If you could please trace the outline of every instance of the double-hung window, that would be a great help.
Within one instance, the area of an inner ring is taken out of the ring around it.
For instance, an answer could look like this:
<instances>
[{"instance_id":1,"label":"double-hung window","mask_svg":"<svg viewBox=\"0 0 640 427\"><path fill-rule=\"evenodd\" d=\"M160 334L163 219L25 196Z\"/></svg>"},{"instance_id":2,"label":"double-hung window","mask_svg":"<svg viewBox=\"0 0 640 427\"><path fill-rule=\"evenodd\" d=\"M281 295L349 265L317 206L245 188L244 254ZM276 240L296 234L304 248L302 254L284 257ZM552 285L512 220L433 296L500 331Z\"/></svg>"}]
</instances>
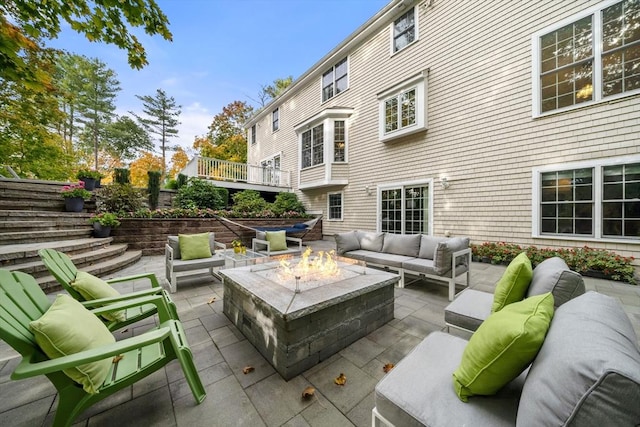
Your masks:
<instances>
[{"instance_id":1,"label":"double-hung window","mask_svg":"<svg viewBox=\"0 0 640 427\"><path fill-rule=\"evenodd\" d=\"M417 31L415 16L415 8L411 8L404 14L394 21L393 26L393 31L392 50L394 53L403 49L412 43L417 39Z\"/></svg>"},{"instance_id":2,"label":"double-hung window","mask_svg":"<svg viewBox=\"0 0 640 427\"><path fill-rule=\"evenodd\" d=\"M534 92L533 112L534 116L575 108L585 104L603 101L640 92L640 3L636 0L608 1L539 32L534 35L532 40L534 64Z\"/></svg>"},{"instance_id":3,"label":"double-hung window","mask_svg":"<svg viewBox=\"0 0 640 427\"><path fill-rule=\"evenodd\" d=\"M279 128L279 108L276 108L276 109L272 111L272 131L274 132L278 130Z\"/></svg>"},{"instance_id":4,"label":"double-hung window","mask_svg":"<svg viewBox=\"0 0 640 427\"><path fill-rule=\"evenodd\" d=\"M640 155L630 157L605 159L534 169L534 237L577 237L616 240L640 240Z\"/></svg>"},{"instance_id":5,"label":"double-hung window","mask_svg":"<svg viewBox=\"0 0 640 427\"><path fill-rule=\"evenodd\" d=\"M329 193L327 198L328 202L328 219L335 221L341 221L343 218L343 193Z\"/></svg>"},{"instance_id":6,"label":"double-hung window","mask_svg":"<svg viewBox=\"0 0 640 427\"><path fill-rule=\"evenodd\" d=\"M348 88L348 65L347 58L340 61L323 74L322 79L322 103L332 98L336 95L344 91Z\"/></svg>"},{"instance_id":7,"label":"double-hung window","mask_svg":"<svg viewBox=\"0 0 640 427\"><path fill-rule=\"evenodd\" d=\"M334 140L334 148L333 155L334 155L333 162L346 162L346 143L345 120L334 120L334 135L333 133Z\"/></svg>"},{"instance_id":8,"label":"double-hung window","mask_svg":"<svg viewBox=\"0 0 640 427\"><path fill-rule=\"evenodd\" d=\"M324 162L324 128L323 124L320 124L302 133L301 138L301 158L302 160L301 167L305 168L321 164Z\"/></svg>"},{"instance_id":9,"label":"double-hung window","mask_svg":"<svg viewBox=\"0 0 640 427\"><path fill-rule=\"evenodd\" d=\"M431 209L430 198L430 189L428 184L424 183L414 183L416 184L395 185L391 185L385 188L381 188L379 195L379 225L380 231L398 234L430 234L430 213Z\"/></svg>"},{"instance_id":10,"label":"double-hung window","mask_svg":"<svg viewBox=\"0 0 640 427\"><path fill-rule=\"evenodd\" d=\"M378 94L379 106L379 137L381 141L384 141L420 131L426 130L427 126L426 113L426 86L427 72L422 72L403 82L396 86Z\"/></svg>"},{"instance_id":11,"label":"double-hung window","mask_svg":"<svg viewBox=\"0 0 640 427\"><path fill-rule=\"evenodd\" d=\"M252 145L255 145L256 143L256 125L253 125L250 130L250 140Z\"/></svg>"}]
</instances>

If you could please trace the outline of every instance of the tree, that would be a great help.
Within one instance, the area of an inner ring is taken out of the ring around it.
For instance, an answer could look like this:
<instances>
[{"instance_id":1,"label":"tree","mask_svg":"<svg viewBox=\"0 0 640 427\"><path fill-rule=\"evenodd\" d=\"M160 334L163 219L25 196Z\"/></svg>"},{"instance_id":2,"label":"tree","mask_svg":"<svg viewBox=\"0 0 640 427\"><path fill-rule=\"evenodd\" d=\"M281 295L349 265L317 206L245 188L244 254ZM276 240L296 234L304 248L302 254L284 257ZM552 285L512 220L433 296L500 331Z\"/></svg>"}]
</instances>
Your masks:
<instances>
[{"instance_id":1,"label":"tree","mask_svg":"<svg viewBox=\"0 0 640 427\"><path fill-rule=\"evenodd\" d=\"M181 106L176 104L174 97L167 97L166 93L161 89L157 89L155 97L148 95L143 96L137 95L135 96L143 102L143 113L148 117L141 117L131 112L148 133L158 136L161 144L162 160L162 172L164 177L166 174L166 157L167 143L169 138L177 137L178 133L177 126L181 123L177 120L181 112Z\"/></svg>"},{"instance_id":2,"label":"tree","mask_svg":"<svg viewBox=\"0 0 640 427\"><path fill-rule=\"evenodd\" d=\"M130 32L131 27L142 27L148 35L159 35L168 41L172 41L172 35L168 28L169 21L154 0L143 0L123 2L108 0L61 0L39 1L5 0L0 3L0 79L30 86L33 89L45 89L50 83L50 75L43 73L41 69L32 67L26 59L28 52L40 51L41 54L47 52L42 43L43 38L55 39L61 31L63 21L69 24L71 28L93 42L102 42L115 45L127 51L129 65L138 70L147 64L146 51L135 35Z\"/></svg>"},{"instance_id":3,"label":"tree","mask_svg":"<svg viewBox=\"0 0 640 427\"><path fill-rule=\"evenodd\" d=\"M259 100L261 107L264 107L270 100L274 99L281 94L292 84L293 80L293 76L289 76L283 79L279 78L275 79L272 85L262 86L258 94Z\"/></svg>"},{"instance_id":4,"label":"tree","mask_svg":"<svg viewBox=\"0 0 640 427\"><path fill-rule=\"evenodd\" d=\"M243 125L249 118L253 111L253 107L242 101L235 101L222 108L222 113L216 115L213 120L206 138L198 138L194 143L194 148L199 151L202 156L244 163L246 159L247 142Z\"/></svg>"},{"instance_id":5,"label":"tree","mask_svg":"<svg viewBox=\"0 0 640 427\"><path fill-rule=\"evenodd\" d=\"M187 154L182 148L178 146L175 151L171 159L171 163L172 165L170 170L168 176L175 179L177 176L184 168L187 164L189 160Z\"/></svg>"},{"instance_id":6,"label":"tree","mask_svg":"<svg viewBox=\"0 0 640 427\"><path fill-rule=\"evenodd\" d=\"M130 164L130 181L133 186L146 188L148 184L148 171L161 170L162 164L162 160L160 157L156 156L149 152L143 152L141 156Z\"/></svg>"},{"instance_id":7,"label":"tree","mask_svg":"<svg viewBox=\"0 0 640 427\"><path fill-rule=\"evenodd\" d=\"M110 155L123 160L132 160L137 156L139 151L145 150L148 151L153 150L153 144L149 135L144 128L128 116L120 116L113 122L106 125L103 143Z\"/></svg>"}]
</instances>

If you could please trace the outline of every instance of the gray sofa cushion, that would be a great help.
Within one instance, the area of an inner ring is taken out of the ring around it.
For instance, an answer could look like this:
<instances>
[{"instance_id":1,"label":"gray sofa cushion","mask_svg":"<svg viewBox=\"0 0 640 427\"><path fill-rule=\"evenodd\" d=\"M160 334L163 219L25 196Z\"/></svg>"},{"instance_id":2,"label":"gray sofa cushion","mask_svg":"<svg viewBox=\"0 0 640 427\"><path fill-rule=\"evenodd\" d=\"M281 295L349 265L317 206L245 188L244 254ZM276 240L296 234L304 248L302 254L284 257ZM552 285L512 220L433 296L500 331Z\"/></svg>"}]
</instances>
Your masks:
<instances>
[{"instance_id":1,"label":"gray sofa cushion","mask_svg":"<svg viewBox=\"0 0 640 427\"><path fill-rule=\"evenodd\" d=\"M470 331L476 331L480 325L488 318L491 313L491 309L493 302L493 294L471 289L466 289L459 294L445 309L445 323L460 328Z\"/></svg>"},{"instance_id":2,"label":"gray sofa cushion","mask_svg":"<svg viewBox=\"0 0 640 427\"><path fill-rule=\"evenodd\" d=\"M346 252L343 255L347 257L355 259L359 261L365 261L367 256L376 252L374 252L360 249L361 250L357 250Z\"/></svg>"},{"instance_id":3,"label":"gray sofa cushion","mask_svg":"<svg viewBox=\"0 0 640 427\"><path fill-rule=\"evenodd\" d=\"M444 237L440 237L425 235L421 235L421 239L420 248L418 256L421 258L433 260L434 256L438 243L448 240L448 238Z\"/></svg>"},{"instance_id":4,"label":"gray sofa cushion","mask_svg":"<svg viewBox=\"0 0 640 427\"><path fill-rule=\"evenodd\" d=\"M438 275L443 275L451 270L452 260L452 253L469 247L470 238L466 237L456 237L445 240L447 241L438 243L434 256L434 267ZM456 261L456 266L465 263L466 257L462 257Z\"/></svg>"},{"instance_id":5,"label":"gray sofa cushion","mask_svg":"<svg viewBox=\"0 0 640 427\"><path fill-rule=\"evenodd\" d=\"M357 233L360 243L360 248L366 250L381 252L382 250L384 238L384 233L357 231Z\"/></svg>"},{"instance_id":6,"label":"gray sofa cushion","mask_svg":"<svg viewBox=\"0 0 640 427\"><path fill-rule=\"evenodd\" d=\"M440 332L434 332L429 335L382 379L375 388L375 404L379 413L396 426L460 426L464 425L483 426L514 426L518 401L522 386L524 375L520 376L490 398L481 397L470 399L468 403L461 402L455 394L452 383L452 374L460 363L467 340Z\"/></svg>"},{"instance_id":7,"label":"gray sofa cushion","mask_svg":"<svg viewBox=\"0 0 640 427\"><path fill-rule=\"evenodd\" d=\"M522 392L518 413L517 426L544 425L597 426L612 425L637 425L640 421L640 353L637 344L637 338L629 320L618 301L613 298L594 292L589 292L567 302L557 309L544 343L531 368Z\"/></svg>"},{"instance_id":8,"label":"gray sofa cushion","mask_svg":"<svg viewBox=\"0 0 640 427\"><path fill-rule=\"evenodd\" d=\"M434 261L430 259L416 258L412 258L412 259L405 261L402 266L404 269L409 270L413 272L435 275Z\"/></svg>"},{"instance_id":9,"label":"gray sofa cushion","mask_svg":"<svg viewBox=\"0 0 640 427\"><path fill-rule=\"evenodd\" d=\"M421 240L421 234L409 235L395 234L387 233L384 238L382 252L387 253L412 257L417 257L419 252Z\"/></svg>"},{"instance_id":10,"label":"gray sofa cushion","mask_svg":"<svg viewBox=\"0 0 640 427\"><path fill-rule=\"evenodd\" d=\"M414 258L403 255L399 255L387 253L380 253L371 251L366 255L365 259L366 263L377 264L394 268L402 268L403 263Z\"/></svg>"},{"instance_id":11,"label":"gray sofa cushion","mask_svg":"<svg viewBox=\"0 0 640 427\"><path fill-rule=\"evenodd\" d=\"M335 234L336 247L336 251L338 255L342 255L346 252L360 249L360 243L356 231L351 231L343 233Z\"/></svg>"},{"instance_id":12,"label":"gray sofa cushion","mask_svg":"<svg viewBox=\"0 0 640 427\"><path fill-rule=\"evenodd\" d=\"M533 271L533 277L527 292L527 297L552 292L554 299L554 305L556 308L575 297L585 293L585 286L582 276L578 273L570 270L564 260L559 257L552 257L541 262Z\"/></svg>"}]
</instances>

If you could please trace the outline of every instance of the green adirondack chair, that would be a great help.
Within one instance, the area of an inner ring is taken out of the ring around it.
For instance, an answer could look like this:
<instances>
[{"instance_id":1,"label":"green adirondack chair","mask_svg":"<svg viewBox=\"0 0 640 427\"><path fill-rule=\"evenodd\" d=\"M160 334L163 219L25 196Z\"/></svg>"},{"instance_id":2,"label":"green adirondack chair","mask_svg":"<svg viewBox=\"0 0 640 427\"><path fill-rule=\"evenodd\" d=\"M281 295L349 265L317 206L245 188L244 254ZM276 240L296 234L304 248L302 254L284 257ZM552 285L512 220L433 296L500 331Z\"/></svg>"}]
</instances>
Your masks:
<instances>
[{"instance_id":1,"label":"green adirondack chair","mask_svg":"<svg viewBox=\"0 0 640 427\"><path fill-rule=\"evenodd\" d=\"M178 359L197 404L204 400L206 393L196 369L181 323L171 317L160 295L149 295L93 310L96 315L110 310L121 309L144 302L156 305L160 322L158 327L141 335L55 359L49 359L35 341L35 337L28 324L41 317L52 304L32 276L22 272L0 269L0 337L23 357L10 377L15 380L44 375L52 382L59 394L54 426L69 426L80 413L95 403L157 371L174 359ZM120 355L124 356L110 364L109 372L103 384L99 386L97 394L90 394L61 371L66 369Z\"/></svg>"},{"instance_id":2,"label":"green adirondack chair","mask_svg":"<svg viewBox=\"0 0 640 427\"><path fill-rule=\"evenodd\" d=\"M96 307L106 303L113 303L135 298L151 295L162 295L173 319L179 320L176 306L168 292L161 287L154 273L145 273L106 280L108 284L124 282L142 279L149 279L151 283L151 288L126 294L116 298L103 299L87 301L80 293L71 286L71 282L75 280L78 270L68 255L53 249L42 249L38 252L44 264L62 287L75 299L88 306ZM125 310L126 321L121 321L101 319L111 331L119 329L153 315L157 312L156 307L151 303L138 306L134 306Z\"/></svg>"}]
</instances>

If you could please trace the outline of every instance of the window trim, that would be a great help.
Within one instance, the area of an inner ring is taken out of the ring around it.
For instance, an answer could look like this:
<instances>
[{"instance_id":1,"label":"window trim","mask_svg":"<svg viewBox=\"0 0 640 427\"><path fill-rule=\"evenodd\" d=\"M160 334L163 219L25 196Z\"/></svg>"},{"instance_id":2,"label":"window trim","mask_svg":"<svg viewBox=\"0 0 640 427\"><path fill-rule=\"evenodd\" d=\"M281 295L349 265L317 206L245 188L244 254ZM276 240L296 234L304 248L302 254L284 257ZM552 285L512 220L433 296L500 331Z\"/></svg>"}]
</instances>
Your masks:
<instances>
[{"instance_id":1,"label":"window trim","mask_svg":"<svg viewBox=\"0 0 640 427\"><path fill-rule=\"evenodd\" d=\"M379 141L384 142L429 129L428 128L427 105L428 101L428 78L429 70L425 70L415 75L384 91L377 94L378 104L378 129ZM416 96L415 109L416 123L409 126L388 132L385 132L386 127L385 118L385 103L390 99L398 96L414 88L416 89Z\"/></svg>"},{"instance_id":2,"label":"window trim","mask_svg":"<svg viewBox=\"0 0 640 427\"><path fill-rule=\"evenodd\" d=\"M428 204L428 208L429 216L427 224L428 227L427 234L433 236L434 204L434 179L430 178L423 180L405 181L393 182L378 184L376 188L376 231L381 233L382 225L381 211L382 205L382 191L400 188L404 190L405 187L420 186L428 186L428 195L429 199ZM404 228L405 219L403 215L402 222Z\"/></svg>"},{"instance_id":3,"label":"window trim","mask_svg":"<svg viewBox=\"0 0 640 427\"><path fill-rule=\"evenodd\" d=\"M636 239L628 237L623 237L617 238L609 236L603 237L602 232L602 226L603 214L602 209L603 197L602 190L603 178L602 176L603 168L607 166L618 166L640 162L640 154L611 158L603 158L592 160L574 162L549 165L532 168L532 237L553 240L562 240L635 244L640 244L640 239ZM593 198L594 202L593 211L593 236L588 236L573 234L562 235L552 234L543 234L540 229L541 209L541 188L540 181L542 173L564 170L582 169L584 168L593 168Z\"/></svg>"},{"instance_id":4,"label":"window trim","mask_svg":"<svg viewBox=\"0 0 640 427\"><path fill-rule=\"evenodd\" d=\"M321 105L335 98L339 95L345 92L349 89L350 79L349 80L350 70L350 63L349 56L346 56L333 64L330 69L328 69L321 74L320 77ZM346 77L347 83L345 89L336 93L337 83L335 71L337 66L343 62L347 63L346 64L346 74L343 76ZM333 95L324 100L324 76L331 71L332 75Z\"/></svg>"},{"instance_id":5,"label":"window trim","mask_svg":"<svg viewBox=\"0 0 640 427\"><path fill-rule=\"evenodd\" d=\"M275 132L279 130L279 107L278 107L273 110L271 115L272 127L272 132Z\"/></svg>"},{"instance_id":6,"label":"window trim","mask_svg":"<svg viewBox=\"0 0 640 427\"><path fill-rule=\"evenodd\" d=\"M329 221L336 222L340 222L344 221L344 194L343 190L338 192L328 192L327 195L327 220ZM331 218L331 211L330 196L332 195L340 195L340 218Z\"/></svg>"},{"instance_id":7,"label":"window trim","mask_svg":"<svg viewBox=\"0 0 640 427\"><path fill-rule=\"evenodd\" d=\"M393 56L402 52L419 41L419 14L416 6L414 6L401 13L397 18L392 21L390 25L390 55ZM409 12L413 8L414 18L414 40L406 45L402 49L395 50L395 38L394 34L396 21Z\"/></svg>"},{"instance_id":8,"label":"window trim","mask_svg":"<svg viewBox=\"0 0 640 427\"><path fill-rule=\"evenodd\" d=\"M297 136L298 163L298 170L306 170L323 165L337 163L344 164L348 164L349 126L349 118L354 110L350 108L327 108L319 113L294 126L294 130ZM312 129L320 124L324 125L323 139L324 137L323 148L323 163L302 168L302 135L307 131ZM334 140L334 121L345 121L345 162L333 162L334 154L333 150Z\"/></svg>"},{"instance_id":9,"label":"window trim","mask_svg":"<svg viewBox=\"0 0 640 427\"><path fill-rule=\"evenodd\" d=\"M255 145L257 141L256 142L257 136L256 138L257 131L257 127L255 124L249 129L250 135L251 145Z\"/></svg>"},{"instance_id":10,"label":"window trim","mask_svg":"<svg viewBox=\"0 0 640 427\"><path fill-rule=\"evenodd\" d=\"M535 118L548 116L578 109L640 94L640 89L630 91L608 96L603 96L602 63L602 11L607 8L624 0L606 0L592 7L561 20L538 31L532 35L532 91L533 95L532 106L532 117ZM540 50L541 40L543 36L582 19L592 15L593 78L593 99L591 100L545 112L542 112L542 102L540 77L541 73L541 54Z\"/></svg>"}]
</instances>

